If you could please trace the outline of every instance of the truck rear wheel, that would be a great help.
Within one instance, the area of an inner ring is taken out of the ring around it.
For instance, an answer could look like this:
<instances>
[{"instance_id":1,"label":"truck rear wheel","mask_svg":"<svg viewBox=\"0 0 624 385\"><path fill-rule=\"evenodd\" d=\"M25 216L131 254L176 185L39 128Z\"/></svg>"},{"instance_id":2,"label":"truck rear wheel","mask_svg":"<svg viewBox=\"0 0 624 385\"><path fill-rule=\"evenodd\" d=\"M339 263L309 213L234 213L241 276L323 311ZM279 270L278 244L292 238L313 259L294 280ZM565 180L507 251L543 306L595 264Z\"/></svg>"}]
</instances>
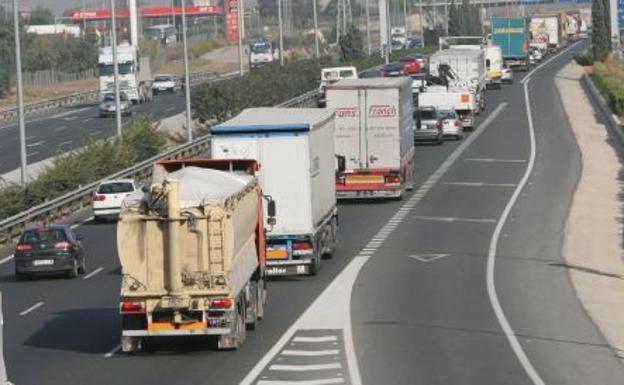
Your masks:
<instances>
[{"instance_id":1,"label":"truck rear wheel","mask_svg":"<svg viewBox=\"0 0 624 385\"><path fill-rule=\"evenodd\" d=\"M231 333L227 335L223 335L219 338L218 345L219 350L236 350L241 347L246 337L245 312L244 300L238 302L235 311L235 318L233 324L233 329Z\"/></svg>"},{"instance_id":2,"label":"truck rear wheel","mask_svg":"<svg viewBox=\"0 0 624 385\"><path fill-rule=\"evenodd\" d=\"M143 350L144 343L142 337L136 337L122 336L121 341L121 348L122 352L127 353L137 353Z\"/></svg>"}]
</instances>

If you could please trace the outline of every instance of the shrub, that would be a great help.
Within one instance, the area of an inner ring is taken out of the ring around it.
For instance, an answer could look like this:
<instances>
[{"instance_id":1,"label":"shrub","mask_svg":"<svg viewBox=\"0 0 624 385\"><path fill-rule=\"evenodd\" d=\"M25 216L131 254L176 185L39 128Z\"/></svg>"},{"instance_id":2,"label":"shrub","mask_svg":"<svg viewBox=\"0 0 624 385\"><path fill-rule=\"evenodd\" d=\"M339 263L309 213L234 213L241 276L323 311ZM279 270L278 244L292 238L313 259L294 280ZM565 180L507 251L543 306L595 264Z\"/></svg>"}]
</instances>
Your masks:
<instances>
[{"instance_id":1,"label":"shrub","mask_svg":"<svg viewBox=\"0 0 624 385\"><path fill-rule=\"evenodd\" d=\"M585 51L582 53L578 54L574 56L574 59L577 63L578 64L582 66L590 66L592 65L594 61L593 54L589 51Z\"/></svg>"},{"instance_id":2,"label":"shrub","mask_svg":"<svg viewBox=\"0 0 624 385\"><path fill-rule=\"evenodd\" d=\"M620 116L624 116L624 64L616 60L612 60L604 62L595 62L593 68L592 74L590 76L594 83L606 100L613 112Z\"/></svg>"}]
</instances>

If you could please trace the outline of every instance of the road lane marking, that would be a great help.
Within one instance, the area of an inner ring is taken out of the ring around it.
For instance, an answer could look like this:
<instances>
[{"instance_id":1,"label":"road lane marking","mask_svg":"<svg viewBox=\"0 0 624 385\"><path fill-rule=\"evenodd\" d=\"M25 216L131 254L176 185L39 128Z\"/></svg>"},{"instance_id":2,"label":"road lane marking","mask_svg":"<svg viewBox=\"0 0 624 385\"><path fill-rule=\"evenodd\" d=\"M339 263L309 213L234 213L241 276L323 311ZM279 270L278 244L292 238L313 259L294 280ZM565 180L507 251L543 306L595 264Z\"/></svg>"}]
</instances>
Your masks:
<instances>
[{"instance_id":1,"label":"road lane marking","mask_svg":"<svg viewBox=\"0 0 624 385\"><path fill-rule=\"evenodd\" d=\"M70 140L68 141L67 141L57 144L56 147L62 147L69 144L74 143L72 142L74 141Z\"/></svg>"},{"instance_id":2,"label":"road lane marking","mask_svg":"<svg viewBox=\"0 0 624 385\"><path fill-rule=\"evenodd\" d=\"M69 127L65 126L59 126L61 127L54 128L54 132L60 132L65 130Z\"/></svg>"},{"instance_id":3,"label":"road lane marking","mask_svg":"<svg viewBox=\"0 0 624 385\"><path fill-rule=\"evenodd\" d=\"M33 147L41 146L41 145L45 144L45 141L43 140L41 141L39 141L34 143L26 144L26 147L30 148Z\"/></svg>"},{"instance_id":4,"label":"road lane marking","mask_svg":"<svg viewBox=\"0 0 624 385\"><path fill-rule=\"evenodd\" d=\"M93 107L86 107L78 109L77 109L60 113L51 116L48 118L55 119L68 116L70 115L79 113L85 111L89 110Z\"/></svg>"},{"instance_id":5,"label":"road lane marking","mask_svg":"<svg viewBox=\"0 0 624 385\"><path fill-rule=\"evenodd\" d=\"M93 220L94 217L92 216L87 217L89 218L84 219L81 221L70 226L71 229L74 229L83 225L84 224L89 222Z\"/></svg>"},{"instance_id":6,"label":"road lane marking","mask_svg":"<svg viewBox=\"0 0 624 385\"><path fill-rule=\"evenodd\" d=\"M414 218L424 220L433 221L446 222L450 223L457 222L482 223L497 223L496 219L489 219L473 218L451 217L424 216L414 216Z\"/></svg>"},{"instance_id":7,"label":"road lane marking","mask_svg":"<svg viewBox=\"0 0 624 385\"><path fill-rule=\"evenodd\" d=\"M526 184L533 170L536 156L536 139L531 107L529 97L528 85L534 72L569 50L579 42L576 42L567 49L559 53L529 72L521 82L523 86L525 105L529 129L530 147L530 154L529 161L524 174L503 211L497 223L490 242L488 253L486 273L486 283L488 295L492 307L498 321L514 353L528 376L534 385L545 385L545 383L529 359L525 352L508 320L500 303L496 289L495 282L495 266L497 254L498 244L504 226L510 213Z\"/></svg>"},{"instance_id":8,"label":"road lane marking","mask_svg":"<svg viewBox=\"0 0 624 385\"><path fill-rule=\"evenodd\" d=\"M101 267L98 267L98 268L83 277L84 280L87 280L99 273L105 268Z\"/></svg>"},{"instance_id":9,"label":"road lane marking","mask_svg":"<svg viewBox=\"0 0 624 385\"><path fill-rule=\"evenodd\" d=\"M321 356L338 355L340 350L334 349L328 350L286 350L282 351L281 355L288 356L307 356L312 357Z\"/></svg>"},{"instance_id":10,"label":"road lane marking","mask_svg":"<svg viewBox=\"0 0 624 385\"><path fill-rule=\"evenodd\" d=\"M64 120L67 121L73 121L79 118L77 117L73 116L75 117L65 117Z\"/></svg>"},{"instance_id":11,"label":"road lane marking","mask_svg":"<svg viewBox=\"0 0 624 385\"><path fill-rule=\"evenodd\" d=\"M109 358L116 354L121 348L121 345L117 345L116 347L110 350L110 351L103 355L104 358Z\"/></svg>"},{"instance_id":12,"label":"road lane marking","mask_svg":"<svg viewBox=\"0 0 624 385\"><path fill-rule=\"evenodd\" d=\"M91 136L96 136L100 134L102 132L99 130L97 131L95 131L91 133L88 134Z\"/></svg>"},{"instance_id":13,"label":"road lane marking","mask_svg":"<svg viewBox=\"0 0 624 385\"><path fill-rule=\"evenodd\" d=\"M433 253L431 254L427 254L409 255L410 258L426 263L442 258L450 256L450 254L437 254Z\"/></svg>"},{"instance_id":14,"label":"road lane marking","mask_svg":"<svg viewBox=\"0 0 624 385\"><path fill-rule=\"evenodd\" d=\"M26 139L26 141L33 140L31 139L36 139L36 136L28 136L24 139Z\"/></svg>"},{"instance_id":15,"label":"road lane marking","mask_svg":"<svg viewBox=\"0 0 624 385\"><path fill-rule=\"evenodd\" d=\"M326 370L337 369L341 369L342 365L339 363L331 363L327 364L320 364L298 365L294 365L274 364L269 367L269 370L276 371L295 371L299 372L312 371Z\"/></svg>"},{"instance_id":16,"label":"road lane marking","mask_svg":"<svg viewBox=\"0 0 624 385\"><path fill-rule=\"evenodd\" d=\"M516 184L504 183L493 183L471 182L448 182L444 184L447 185L457 186L472 187L497 187L512 188L516 186Z\"/></svg>"},{"instance_id":17,"label":"road lane marking","mask_svg":"<svg viewBox=\"0 0 624 385\"><path fill-rule=\"evenodd\" d=\"M12 255L14 254L10 255L2 259L0 259L0 265L8 262L14 259L14 255Z\"/></svg>"},{"instance_id":18,"label":"road lane marking","mask_svg":"<svg viewBox=\"0 0 624 385\"><path fill-rule=\"evenodd\" d=\"M27 154L28 157L34 156L40 153L39 151L34 151L32 152Z\"/></svg>"},{"instance_id":19,"label":"road lane marking","mask_svg":"<svg viewBox=\"0 0 624 385\"><path fill-rule=\"evenodd\" d=\"M526 163L526 160L518 159L506 159L486 158L469 158L464 160L467 161L478 162L491 163Z\"/></svg>"},{"instance_id":20,"label":"road lane marking","mask_svg":"<svg viewBox=\"0 0 624 385\"><path fill-rule=\"evenodd\" d=\"M298 336L293 339L293 342L308 342L315 343L328 342L332 342L337 341L337 337L335 336L326 336L314 337Z\"/></svg>"},{"instance_id":21,"label":"road lane marking","mask_svg":"<svg viewBox=\"0 0 624 385\"><path fill-rule=\"evenodd\" d=\"M44 302L39 302L37 303L25 310L18 314L21 316L24 316L30 313L40 307L44 305Z\"/></svg>"},{"instance_id":22,"label":"road lane marking","mask_svg":"<svg viewBox=\"0 0 624 385\"><path fill-rule=\"evenodd\" d=\"M345 382L343 378L327 378L329 379L307 380L289 380L285 381L273 380L261 380L257 382L257 385L323 385L344 384Z\"/></svg>"}]
</instances>

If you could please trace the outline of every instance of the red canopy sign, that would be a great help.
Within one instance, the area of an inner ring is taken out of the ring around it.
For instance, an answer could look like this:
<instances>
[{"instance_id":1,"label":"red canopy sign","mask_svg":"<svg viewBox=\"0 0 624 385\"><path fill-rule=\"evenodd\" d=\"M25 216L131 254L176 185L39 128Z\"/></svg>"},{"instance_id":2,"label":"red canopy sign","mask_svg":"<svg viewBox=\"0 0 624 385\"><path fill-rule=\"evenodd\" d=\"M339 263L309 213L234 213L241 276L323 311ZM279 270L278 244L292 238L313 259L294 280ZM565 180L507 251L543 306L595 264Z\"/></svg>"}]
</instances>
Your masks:
<instances>
[{"instance_id":1,"label":"red canopy sign","mask_svg":"<svg viewBox=\"0 0 624 385\"><path fill-rule=\"evenodd\" d=\"M81 22L84 20L90 21L95 20L107 20L111 18L111 11L108 9L96 9L94 10L78 10L71 12L70 16L73 22ZM139 9L141 17L151 18L158 17L177 16L182 14L182 7L143 7ZM219 6L190 6L185 8L186 15L191 16L222 15L224 10ZM125 9L116 10L116 17L121 18L128 18L128 11Z\"/></svg>"}]
</instances>

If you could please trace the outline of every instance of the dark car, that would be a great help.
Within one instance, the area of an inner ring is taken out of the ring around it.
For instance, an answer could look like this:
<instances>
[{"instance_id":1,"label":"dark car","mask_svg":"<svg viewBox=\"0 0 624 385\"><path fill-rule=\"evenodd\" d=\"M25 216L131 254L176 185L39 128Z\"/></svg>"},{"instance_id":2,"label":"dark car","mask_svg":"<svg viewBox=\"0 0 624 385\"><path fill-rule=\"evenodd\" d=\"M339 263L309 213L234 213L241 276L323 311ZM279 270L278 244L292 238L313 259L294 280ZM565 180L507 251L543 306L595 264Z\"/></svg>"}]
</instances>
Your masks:
<instances>
[{"instance_id":1,"label":"dark car","mask_svg":"<svg viewBox=\"0 0 624 385\"><path fill-rule=\"evenodd\" d=\"M85 272L85 256L81 242L68 225L48 225L29 229L23 232L18 242L14 255L16 280L22 280L33 274L44 273L65 273L74 278Z\"/></svg>"},{"instance_id":2,"label":"dark car","mask_svg":"<svg viewBox=\"0 0 624 385\"><path fill-rule=\"evenodd\" d=\"M393 62L395 63L390 63L383 66L382 72L382 76L385 77L399 77L406 76L408 75L406 70L405 67L404 63L398 62Z\"/></svg>"},{"instance_id":3,"label":"dark car","mask_svg":"<svg viewBox=\"0 0 624 385\"><path fill-rule=\"evenodd\" d=\"M432 106L424 106L417 108L414 112L414 119L415 123L414 134L414 142L432 142L440 145L443 141L443 137L442 122L436 108Z\"/></svg>"}]
</instances>

